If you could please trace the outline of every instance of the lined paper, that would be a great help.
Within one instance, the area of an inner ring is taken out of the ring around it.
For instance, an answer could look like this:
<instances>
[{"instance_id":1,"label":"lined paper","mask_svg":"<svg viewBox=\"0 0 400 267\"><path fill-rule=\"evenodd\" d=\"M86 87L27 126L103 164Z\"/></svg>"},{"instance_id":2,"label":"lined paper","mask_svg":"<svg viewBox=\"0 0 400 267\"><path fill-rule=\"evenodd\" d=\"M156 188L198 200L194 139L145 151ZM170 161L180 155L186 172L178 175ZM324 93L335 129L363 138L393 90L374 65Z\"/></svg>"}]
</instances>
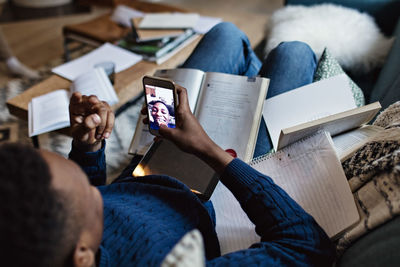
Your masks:
<instances>
[{"instance_id":1,"label":"lined paper","mask_svg":"<svg viewBox=\"0 0 400 267\"><path fill-rule=\"evenodd\" d=\"M314 217L319 224L327 233L330 238L334 239L344 230L359 221L359 216L354 199L343 170L335 151L329 133L325 132L319 132L314 135L293 144L272 155L256 159L250 165L257 170L271 177L275 183L285 190L292 198ZM255 243L260 241L260 237L255 233L254 224L250 221L238 202L232 194L223 184L219 183L216 188L211 198L216 214L216 230L220 244L222 254L244 249Z\"/></svg>"},{"instance_id":2,"label":"lined paper","mask_svg":"<svg viewBox=\"0 0 400 267\"><path fill-rule=\"evenodd\" d=\"M325 132L319 133L293 144L279 151L272 156L261 158L251 165L260 172L269 176L312 216L326 232L330 238L334 238L347 228L354 224L359 220L359 216L355 202L340 162L333 147L333 143L329 133Z\"/></svg>"}]
</instances>

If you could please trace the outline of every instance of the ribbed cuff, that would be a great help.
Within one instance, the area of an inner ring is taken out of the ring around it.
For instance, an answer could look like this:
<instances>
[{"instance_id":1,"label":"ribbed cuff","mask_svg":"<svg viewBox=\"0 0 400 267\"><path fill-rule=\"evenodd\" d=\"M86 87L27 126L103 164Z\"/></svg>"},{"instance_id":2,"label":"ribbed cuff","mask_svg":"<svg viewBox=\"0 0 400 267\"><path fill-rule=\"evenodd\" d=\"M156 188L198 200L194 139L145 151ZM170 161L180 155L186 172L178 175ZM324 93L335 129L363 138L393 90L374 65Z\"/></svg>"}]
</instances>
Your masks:
<instances>
[{"instance_id":1,"label":"ribbed cuff","mask_svg":"<svg viewBox=\"0 0 400 267\"><path fill-rule=\"evenodd\" d=\"M236 158L228 164L220 178L221 182L235 195L238 200L245 200L250 194L250 187L254 184L255 180L260 174L255 170L247 164L239 159Z\"/></svg>"},{"instance_id":2,"label":"ribbed cuff","mask_svg":"<svg viewBox=\"0 0 400 267\"><path fill-rule=\"evenodd\" d=\"M73 141L72 144L72 148L70 153L69 154L69 158L73 160L83 167L84 166L89 166L98 165L99 161L105 161L101 159L104 157L106 143L103 139L101 149L98 150L94 152L87 152L83 150L79 147L74 145Z\"/></svg>"}]
</instances>

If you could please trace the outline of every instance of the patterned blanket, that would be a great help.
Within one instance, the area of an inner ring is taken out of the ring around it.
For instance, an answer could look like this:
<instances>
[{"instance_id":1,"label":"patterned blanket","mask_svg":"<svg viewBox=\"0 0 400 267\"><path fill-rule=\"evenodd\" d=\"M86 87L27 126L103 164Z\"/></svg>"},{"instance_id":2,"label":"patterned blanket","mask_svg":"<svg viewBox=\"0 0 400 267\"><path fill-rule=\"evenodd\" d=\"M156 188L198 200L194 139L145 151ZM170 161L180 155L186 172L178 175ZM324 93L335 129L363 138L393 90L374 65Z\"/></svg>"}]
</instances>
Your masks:
<instances>
[{"instance_id":1,"label":"patterned blanket","mask_svg":"<svg viewBox=\"0 0 400 267\"><path fill-rule=\"evenodd\" d=\"M343 167L358 207L359 213L361 218L359 222L346 232L337 242L337 251L339 256L354 242L359 238L400 214L400 101L393 104L383 111L377 118L374 124L385 129L381 132L372 138L350 158L343 163Z\"/></svg>"}]
</instances>

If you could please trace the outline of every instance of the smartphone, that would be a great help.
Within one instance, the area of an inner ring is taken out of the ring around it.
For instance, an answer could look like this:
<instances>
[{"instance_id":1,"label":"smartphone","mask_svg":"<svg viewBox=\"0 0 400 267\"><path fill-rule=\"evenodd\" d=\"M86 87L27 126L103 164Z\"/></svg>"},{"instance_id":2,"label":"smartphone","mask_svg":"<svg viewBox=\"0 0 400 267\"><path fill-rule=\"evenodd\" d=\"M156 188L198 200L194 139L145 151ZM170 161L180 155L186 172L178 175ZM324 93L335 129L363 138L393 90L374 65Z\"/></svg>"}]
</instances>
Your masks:
<instances>
[{"instance_id":1,"label":"smartphone","mask_svg":"<svg viewBox=\"0 0 400 267\"><path fill-rule=\"evenodd\" d=\"M149 121L149 129L150 133L156 136L159 136L159 129L162 124L170 128L176 128L176 121L175 112L177 104L177 96L175 84L172 80L167 79L148 76L143 76L143 85L145 96L146 105Z\"/></svg>"}]
</instances>

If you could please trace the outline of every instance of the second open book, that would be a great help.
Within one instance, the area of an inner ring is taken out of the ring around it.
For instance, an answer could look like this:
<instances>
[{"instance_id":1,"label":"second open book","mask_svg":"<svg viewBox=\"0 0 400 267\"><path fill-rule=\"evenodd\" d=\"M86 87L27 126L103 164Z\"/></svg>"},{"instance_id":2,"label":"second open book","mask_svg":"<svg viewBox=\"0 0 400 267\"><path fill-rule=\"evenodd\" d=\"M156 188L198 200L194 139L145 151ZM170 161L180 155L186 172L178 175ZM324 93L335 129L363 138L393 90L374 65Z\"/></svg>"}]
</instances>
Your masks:
<instances>
[{"instance_id":1,"label":"second open book","mask_svg":"<svg viewBox=\"0 0 400 267\"><path fill-rule=\"evenodd\" d=\"M33 136L70 126L69 109L70 95L74 92L79 92L83 95L96 95L100 100L105 101L110 105L116 104L118 102L118 98L114 89L108 77L102 68L95 68L79 76L74 80L69 89L61 89L33 98L28 105L28 120L29 136Z\"/></svg>"},{"instance_id":2,"label":"second open book","mask_svg":"<svg viewBox=\"0 0 400 267\"><path fill-rule=\"evenodd\" d=\"M380 109L381 105L377 102L357 108L349 86L348 77L344 74L342 74L292 90L265 100L263 110L263 114L275 151L277 151L286 146L319 130L324 130L335 136L344 132L361 127L371 121ZM376 128L362 132L365 134L373 133ZM341 150L341 156L347 153ZM344 141L343 137L340 141Z\"/></svg>"},{"instance_id":3,"label":"second open book","mask_svg":"<svg viewBox=\"0 0 400 267\"><path fill-rule=\"evenodd\" d=\"M266 96L269 80L265 78L250 78L243 76L211 72L206 73L202 71L194 69L171 69L167 70L160 70L155 73L155 76L172 79L176 83L187 89L189 105L192 111L204 129L211 139L224 149L233 149L239 157L249 159L253 156L260 121L261 119L263 102ZM147 125L142 124L142 118L140 118L133 138L129 149L129 153L143 155L152 143L154 136L149 133Z\"/></svg>"}]
</instances>

